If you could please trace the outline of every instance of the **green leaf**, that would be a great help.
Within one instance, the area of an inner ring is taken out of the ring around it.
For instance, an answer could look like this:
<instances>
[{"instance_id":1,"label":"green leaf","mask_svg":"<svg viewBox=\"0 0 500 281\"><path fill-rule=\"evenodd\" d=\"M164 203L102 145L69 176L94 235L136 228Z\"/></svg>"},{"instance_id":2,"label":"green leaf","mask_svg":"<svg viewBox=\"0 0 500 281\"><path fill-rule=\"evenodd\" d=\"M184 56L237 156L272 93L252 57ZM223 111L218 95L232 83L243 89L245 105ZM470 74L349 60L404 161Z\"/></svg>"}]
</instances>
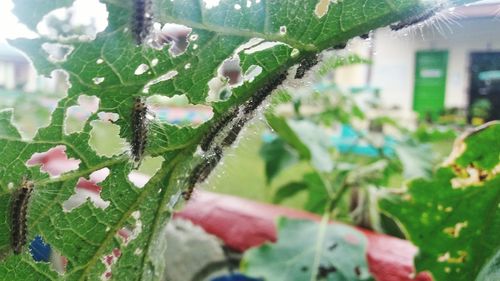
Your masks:
<instances>
[{"instance_id":1,"label":"green leaf","mask_svg":"<svg viewBox=\"0 0 500 281\"><path fill-rule=\"evenodd\" d=\"M325 207L327 204L330 196L329 196L327 188L321 177L318 173L309 173L304 176L304 182L307 183L309 189L307 202L304 207L307 211L313 212L319 214L323 214L325 211Z\"/></svg>"},{"instance_id":2,"label":"green leaf","mask_svg":"<svg viewBox=\"0 0 500 281\"><path fill-rule=\"evenodd\" d=\"M314 167L318 170L324 172L330 172L333 168L333 163L330 154L330 146L331 148L330 138L326 134L324 130L317 125L312 122L305 120L296 121L292 120L289 120L288 123L291 128L302 142L306 145L311 155L311 162Z\"/></svg>"},{"instance_id":3,"label":"green leaf","mask_svg":"<svg viewBox=\"0 0 500 281\"><path fill-rule=\"evenodd\" d=\"M431 175L434 164L434 155L430 146L425 144L421 144L412 140L413 139L406 139L408 140L398 142L395 146L396 154L400 161L402 165L403 169L403 174L406 179L423 178L427 178Z\"/></svg>"},{"instance_id":4,"label":"green leaf","mask_svg":"<svg viewBox=\"0 0 500 281\"><path fill-rule=\"evenodd\" d=\"M307 189L308 185L303 182L290 182L280 187L274 195L273 198L273 202L274 204L278 204L282 202L286 199L293 196L302 191Z\"/></svg>"},{"instance_id":5,"label":"green leaf","mask_svg":"<svg viewBox=\"0 0 500 281\"><path fill-rule=\"evenodd\" d=\"M283 218L278 222L278 241L274 244L267 244L246 252L242 262L243 271L248 275L267 280L279 281L328 280L369 280L370 276L366 259L367 241L363 234L352 227L340 224L321 224L317 222L302 220L294 220Z\"/></svg>"},{"instance_id":6,"label":"green leaf","mask_svg":"<svg viewBox=\"0 0 500 281\"><path fill-rule=\"evenodd\" d=\"M305 159L310 160L311 154L308 148L300 139L297 135L292 129L285 118L272 114L266 114L266 119L269 124L274 131L289 145L295 149L300 155L301 159Z\"/></svg>"},{"instance_id":7,"label":"green leaf","mask_svg":"<svg viewBox=\"0 0 500 281\"><path fill-rule=\"evenodd\" d=\"M280 171L298 162L299 158L296 152L291 149L281 138L277 138L270 142L263 145L259 153L265 162L265 167L267 183L269 183L278 175Z\"/></svg>"},{"instance_id":8,"label":"green leaf","mask_svg":"<svg viewBox=\"0 0 500 281\"><path fill-rule=\"evenodd\" d=\"M481 281L500 280L500 250L498 250L496 254L483 268L479 274L476 280Z\"/></svg>"},{"instance_id":9,"label":"green leaf","mask_svg":"<svg viewBox=\"0 0 500 281\"><path fill-rule=\"evenodd\" d=\"M307 56L324 50L353 37L404 18L428 7L417 0L368 1L348 0L332 3L324 16L318 17L314 12L318 0L281 0L261 1L246 8L247 1L220 1L219 6L208 9L199 0L154 0L154 20L162 24L171 23L183 24L192 29L189 45L185 53L174 57L166 49L158 50L144 46L137 46L130 31L133 14L133 1L101 0L109 13L107 28L93 40L81 41L77 38L48 38L42 35L34 39L19 39L9 42L29 57L40 75L50 76L54 70L66 71L71 86L66 96L59 101L48 126L39 130L33 139L22 139L10 121L10 112L0 113L0 146L3 152L0 158L0 206L8 206L11 193L18 188L23 176L27 176L35 183L35 190L29 205L28 224L28 241L38 234L68 261L63 277L44 263L35 263L26 250L20 255L7 254L0 267L0 276L6 280L100 280L103 275L111 272L115 280L160 280L164 271L164 227L171 215L172 206L180 189L186 188L182 181L199 158L194 153L203 135L231 109L242 104L280 74ZM130 142L132 134L131 113L135 96L146 98L156 94L169 97L185 94L191 104L211 105L214 112L214 119L198 127L181 127L154 121L154 132L150 133L146 154L164 160L161 167L143 188L136 187L127 178L133 167L127 155L106 156L96 152L96 148L89 143L93 135L93 123L108 121L99 119L98 113L107 112L118 114L118 120L112 125L121 127L119 137ZM217 76L218 69L224 60L239 56L242 74L258 66L262 68L261 74L231 90L228 100L211 103L206 101L209 94L209 81ZM104 210L88 200L70 212L62 207L73 194L80 178L89 179L92 173L105 168L109 169L109 176L99 185L102 189L100 197L109 204ZM64 146L68 157L81 161L77 170L65 173L58 177L50 177L39 165L27 167L26 163L34 153L42 153L58 146ZM23 23L33 30L47 13L55 9L72 5L72 0L42 1L15 0L14 10ZM66 134L64 129L67 110L78 103L80 95L94 96L99 99L99 110L87 119L81 132ZM327 169L331 164L324 160L324 147L322 143L310 142L302 133L296 147L302 157L311 157L315 165ZM43 49L45 43L68 45L72 50L63 61L53 61ZM235 50L255 37L281 44L253 53ZM131 241L124 242L117 233L125 228L138 230ZM175 77L161 81L149 87L149 83L169 73L176 73ZM9 234L3 229L0 233L0 248L4 248ZM104 261L111 255L120 252L109 269ZM144 64L150 68L143 75L136 75L135 70ZM307 136L315 130L298 124L295 129L304 130ZM3 208L0 217L4 222L8 219L7 208ZM286 26L286 34L279 33Z\"/></svg>"},{"instance_id":10,"label":"green leaf","mask_svg":"<svg viewBox=\"0 0 500 281\"><path fill-rule=\"evenodd\" d=\"M460 163L449 163L451 167L444 167L438 170L430 180L415 180L409 186L408 193L401 196L386 198L380 202L381 208L393 217L400 221L411 241L421 249L416 261L417 271L431 271L436 281L455 280L475 280L483 266L498 252L500 243L500 214L499 210L500 198L500 176L497 172L485 173L479 169L471 168L474 163L479 167L491 167L490 155L486 156L484 147L488 147L497 160L496 164L498 168L499 159L498 144L498 135L500 124L494 123L475 132L456 144L456 149L464 152L458 158ZM461 150L464 146L466 151Z\"/></svg>"},{"instance_id":11,"label":"green leaf","mask_svg":"<svg viewBox=\"0 0 500 281\"><path fill-rule=\"evenodd\" d=\"M466 149L455 162L463 168L465 168L471 164L480 169L484 169L490 172L497 167L500 160L500 121L495 121L486 124L478 128L468 135L468 136L463 142L463 146L458 147L457 149Z\"/></svg>"}]
</instances>

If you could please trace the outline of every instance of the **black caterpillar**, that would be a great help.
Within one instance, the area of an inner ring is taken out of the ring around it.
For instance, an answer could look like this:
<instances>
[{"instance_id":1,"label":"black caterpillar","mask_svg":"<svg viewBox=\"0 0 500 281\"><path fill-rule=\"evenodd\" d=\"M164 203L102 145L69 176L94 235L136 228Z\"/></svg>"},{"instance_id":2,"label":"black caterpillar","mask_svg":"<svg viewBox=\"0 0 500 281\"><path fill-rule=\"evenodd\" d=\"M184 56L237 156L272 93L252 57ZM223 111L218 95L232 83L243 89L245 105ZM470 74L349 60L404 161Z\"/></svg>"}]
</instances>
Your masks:
<instances>
[{"instance_id":1,"label":"black caterpillar","mask_svg":"<svg viewBox=\"0 0 500 281\"><path fill-rule=\"evenodd\" d=\"M131 26L132 33L135 40L138 45L140 45L149 37L152 27L152 23L153 19L152 14L152 4L151 0L133 0L133 16Z\"/></svg>"},{"instance_id":2,"label":"black caterpillar","mask_svg":"<svg viewBox=\"0 0 500 281\"><path fill-rule=\"evenodd\" d=\"M394 24L390 25L391 30L396 31L397 31L410 27L414 25L425 21L428 20L434 16L435 16L436 12L437 12L442 9L442 5L440 5L433 8L428 9L419 14L416 15L408 18L408 19L403 20Z\"/></svg>"},{"instance_id":3,"label":"black caterpillar","mask_svg":"<svg viewBox=\"0 0 500 281\"><path fill-rule=\"evenodd\" d=\"M188 188L181 194L184 200L188 201L191 197L193 192L196 185L205 181L211 173L216 167L222 158L223 152L220 147L215 147L214 152L210 155L204 158L203 161L196 165L192 171L187 181Z\"/></svg>"},{"instance_id":4,"label":"black caterpillar","mask_svg":"<svg viewBox=\"0 0 500 281\"><path fill-rule=\"evenodd\" d=\"M282 72L267 83L260 89L246 102L240 107L234 108L211 127L208 133L200 143L202 150L206 152L201 163L197 164L190 174L187 181L187 189L181 194L185 201L190 199L196 185L205 181L221 160L223 156L223 148L231 146L236 140L238 136L248 121L251 120L255 111L263 102L287 77L286 72ZM228 126L233 126L228 130Z\"/></svg>"},{"instance_id":5,"label":"black caterpillar","mask_svg":"<svg viewBox=\"0 0 500 281\"><path fill-rule=\"evenodd\" d=\"M21 253L23 248L27 241L27 235L28 231L27 224L27 215L29 199L31 195L34 186L32 182L24 178L20 189L14 192L11 205L11 247L13 251L16 255Z\"/></svg>"},{"instance_id":6,"label":"black caterpillar","mask_svg":"<svg viewBox=\"0 0 500 281\"><path fill-rule=\"evenodd\" d=\"M262 103L272 92L274 90L280 85L284 82L287 77L286 72L283 72L278 75L272 79L265 85L254 94L244 105L243 109L244 115L252 114Z\"/></svg>"},{"instance_id":7,"label":"black caterpillar","mask_svg":"<svg viewBox=\"0 0 500 281\"><path fill-rule=\"evenodd\" d=\"M200 143L200 146L203 151L208 151L211 145L218 134L218 133L222 131L225 126L232 120L237 117L238 113L238 108L234 108L227 113L210 128L208 132L202 139Z\"/></svg>"},{"instance_id":8,"label":"black caterpillar","mask_svg":"<svg viewBox=\"0 0 500 281\"><path fill-rule=\"evenodd\" d=\"M300 79L304 77L308 70L310 70L313 66L317 65L319 61L318 56L319 55L314 54L303 59L300 63L295 75L295 79Z\"/></svg>"},{"instance_id":9,"label":"black caterpillar","mask_svg":"<svg viewBox=\"0 0 500 281\"><path fill-rule=\"evenodd\" d=\"M135 97L134 101L131 119L132 136L131 143L131 150L132 158L138 167L143 157L147 143L148 126L147 121L147 107L144 101L139 97Z\"/></svg>"}]
</instances>

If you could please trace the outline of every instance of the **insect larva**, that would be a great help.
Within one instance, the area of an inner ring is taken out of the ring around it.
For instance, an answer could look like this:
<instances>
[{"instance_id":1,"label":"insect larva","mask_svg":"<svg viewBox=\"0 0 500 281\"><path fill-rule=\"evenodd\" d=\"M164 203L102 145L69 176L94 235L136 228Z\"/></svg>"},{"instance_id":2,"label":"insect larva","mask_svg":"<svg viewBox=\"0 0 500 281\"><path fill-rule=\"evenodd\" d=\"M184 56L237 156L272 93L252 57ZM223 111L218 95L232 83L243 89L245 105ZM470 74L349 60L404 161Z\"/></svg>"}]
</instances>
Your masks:
<instances>
[{"instance_id":1,"label":"insect larva","mask_svg":"<svg viewBox=\"0 0 500 281\"><path fill-rule=\"evenodd\" d=\"M133 160L136 164L136 166L139 165L143 157L147 141L148 127L146 113L147 115L147 107L144 101L139 97L135 97L134 101L131 119L132 136L131 143L131 152Z\"/></svg>"},{"instance_id":2,"label":"insect larva","mask_svg":"<svg viewBox=\"0 0 500 281\"><path fill-rule=\"evenodd\" d=\"M193 192L196 185L205 181L218 164L222 158L223 154L221 147L216 147L213 154L204 158L203 161L198 164L192 171L187 181L188 185L187 189L182 192L183 199L187 201L191 198Z\"/></svg>"},{"instance_id":3,"label":"insect larva","mask_svg":"<svg viewBox=\"0 0 500 281\"><path fill-rule=\"evenodd\" d=\"M221 132L226 125L238 115L238 108L233 108L212 126L202 139L200 143L200 147L201 147L203 151L208 151L211 145L219 132Z\"/></svg>"},{"instance_id":4,"label":"insect larva","mask_svg":"<svg viewBox=\"0 0 500 281\"><path fill-rule=\"evenodd\" d=\"M254 94L244 105L243 111L245 115L253 113L262 103L272 92L274 90L285 81L287 76L285 71L272 79L265 85Z\"/></svg>"},{"instance_id":5,"label":"insect larva","mask_svg":"<svg viewBox=\"0 0 500 281\"><path fill-rule=\"evenodd\" d=\"M24 245L26 244L27 238L27 234L28 230L26 221L28 208L29 199L33 189L33 183L25 178L23 179L20 189L14 192L11 205L11 248L15 254L20 254Z\"/></svg>"},{"instance_id":6,"label":"insect larva","mask_svg":"<svg viewBox=\"0 0 500 281\"><path fill-rule=\"evenodd\" d=\"M140 45L149 37L152 26L152 4L151 0L133 0L133 14L132 23L131 29L135 40L138 45Z\"/></svg>"},{"instance_id":7,"label":"insect larva","mask_svg":"<svg viewBox=\"0 0 500 281\"><path fill-rule=\"evenodd\" d=\"M416 24L421 23L431 18L435 15L437 11L441 9L440 5L437 6L426 10L414 16L410 17L407 19L401 21L394 24L390 25L391 30L396 31L398 31L412 26Z\"/></svg>"},{"instance_id":8,"label":"insect larva","mask_svg":"<svg viewBox=\"0 0 500 281\"><path fill-rule=\"evenodd\" d=\"M248 121L248 118L243 117L236 122L223 140L221 146L226 147L231 146L236 140L239 134L242 130L245 125Z\"/></svg>"},{"instance_id":9,"label":"insect larva","mask_svg":"<svg viewBox=\"0 0 500 281\"><path fill-rule=\"evenodd\" d=\"M300 79L304 77L308 70L309 70L319 62L318 56L315 53L314 55L308 56L303 59L300 63L298 67L295 75L295 79Z\"/></svg>"}]
</instances>

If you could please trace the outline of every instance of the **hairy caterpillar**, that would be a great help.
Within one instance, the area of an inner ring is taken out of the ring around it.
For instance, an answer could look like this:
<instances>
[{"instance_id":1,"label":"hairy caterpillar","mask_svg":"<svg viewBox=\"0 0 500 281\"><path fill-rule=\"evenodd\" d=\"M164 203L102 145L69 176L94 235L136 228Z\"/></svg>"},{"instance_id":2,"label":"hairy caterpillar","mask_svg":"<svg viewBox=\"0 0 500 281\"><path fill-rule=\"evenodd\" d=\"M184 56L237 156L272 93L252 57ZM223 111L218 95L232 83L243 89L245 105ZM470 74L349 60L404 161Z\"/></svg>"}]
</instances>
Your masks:
<instances>
[{"instance_id":1,"label":"hairy caterpillar","mask_svg":"<svg viewBox=\"0 0 500 281\"><path fill-rule=\"evenodd\" d=\"M435 16L437 12L443 8L442 5L438 5L434 7L426 10L421 13L417 14L406 19L391 25L390 26L391 30L396 31L402 30L403 29L408 28L416 24L422 23L430 19Z\"/></svg>"},{"instance_id":2,"label":"hairy caterpillar","mask_svg":"<svg viewBox=\"0 0 500 281\"><path fill-rule=\"evenodd\" d=\"M207 153L203 157L203 161L196 165L190 174L187 181L187 189L180 194L186 201L190 199L196 185L205 181L221 160L223 156L223 148L231 146L235 141L247 122L252 119L254 112L263 102L286 78L286 72L283 72L273 78L253 95L250 99L241 106L233 109L210 128L209 133L204 137L200 143L201 149Z\"/></svg>"},{"instance_id":3,"label":"hairy caterpillar","mask_svg":"<svg viewBox=\"0 0 500 281\"><path fill-rule=\"evenodd\" d=\"M153 21L152 12L152 4L151 0L133 0L133 13L131 25L131 29L135 40L138 45L140 45L149 37L152 27L152 19Z\"/></svg>"},{"instance_id":4,"label":"hairy caterpillar","mask_svg":"<svg viewBox=\"0 0 500 281\"><path fill-rule=\"evenodd\" d=\"M143 157L147 143L148 126L146 117L148 109L145 103L141 97L135 97L134 101L131 119L132 136L131 143L131 150L132 158L137 167L139 165Z\"/></svg>"},{"instance_id":5,"label":"hairy caterpillar","mask_svg":"<svg viewBox=\"0 0 500 281\"><path fill-rule=\"evenodd\" d=\"M286 71L276 76L254 94L243 106L243 111L244 115L250 114L254 112L262 103L272 92L274 90L280 85L284 82L287 77Z\"/></svg>"},{"instance_id":6,"label":"hairy caterpillar","mask_svg":"<svg viewBox=\"0 0 500 281\"><path fill-rule=\"evenodd\" d=\"M239 112L238 108L233 108L219 120L210 128L208 132L203 138L200 143L200 146L204 152L209 150L210 146L213 142L216 137L223 129L223 128L235 118L236 118Z\"/></svg>"},{"instance_id":7,"label":"hairy caterpillar","mask_svg":"<svg viewBox=\"0 0 500 281\"><path fill-rule=\"evenodd\" d=\"M25 177L22 182L20 189L14 192L11 205L11 247L15 254L20 254L24 245L26 244L28 230L26 221L28 208L29 199L31 195L33 188L33 182L30 181Z\"/></svg>"},{"instance_id":8,"label":"hairy caterpillar","mask_svg":"<svg viewBox=\"0 0 500 281\"><path fill-rule=\"evenodd\" d=\"M308 70L309 70L319 62L318 55L314 54L303 59L300 63L295 75L295 79L299 79L303 78Z\"/></svg>"},{"instance_id":9,"label":"hairy caterpillar","mask_svg":"<svg viewBox=\"0 0 500 281\"><path fill-rule=\"evenodd\" d=\"M188 185L187 189L181 193L184 200L188 201L191 197L193 192L196 185L205 181L211 173L216 167L222 158L223 152L220 147L216 147L211 155L204 157L203 161L196 165L189 176L187 181Z\"/></svg>"}]
</instances>

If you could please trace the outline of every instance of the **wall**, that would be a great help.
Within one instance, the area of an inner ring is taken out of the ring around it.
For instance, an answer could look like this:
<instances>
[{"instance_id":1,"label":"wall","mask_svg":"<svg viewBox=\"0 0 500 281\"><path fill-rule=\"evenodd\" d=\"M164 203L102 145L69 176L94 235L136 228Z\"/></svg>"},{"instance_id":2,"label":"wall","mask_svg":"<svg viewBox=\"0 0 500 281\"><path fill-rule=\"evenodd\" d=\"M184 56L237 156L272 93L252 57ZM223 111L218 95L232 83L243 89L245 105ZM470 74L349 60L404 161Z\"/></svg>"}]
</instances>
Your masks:
<instances>
[{"instance_id":1,"label":"wall","mask_svg":"<svg viewBox=\"0 0 500 281\"><path fill-rule=\"evenodd\" d=\"M463 19L449 25L443 23L439 26L435 24L426 27L422 30L416 30L393 32L386 28L376 31L372 41L353 40L348 48L353 51L360 51L365 53L372 43L375 54L373 58L372 71L372 85L381 89L381 97L384 104L390 107L398 107L407 112L412 109L414 80L415 53L420 50L449 50L447 85L445 103L445 107L458 107L465 108L468 104L468 92L469 77L468 70L470 52L485 51L500 51L500 18L477 18L473 19ZM363 85L366 80L367 66L341 69L336 76L337 83L344 87Z\"/></svg>"}]
</instances>

